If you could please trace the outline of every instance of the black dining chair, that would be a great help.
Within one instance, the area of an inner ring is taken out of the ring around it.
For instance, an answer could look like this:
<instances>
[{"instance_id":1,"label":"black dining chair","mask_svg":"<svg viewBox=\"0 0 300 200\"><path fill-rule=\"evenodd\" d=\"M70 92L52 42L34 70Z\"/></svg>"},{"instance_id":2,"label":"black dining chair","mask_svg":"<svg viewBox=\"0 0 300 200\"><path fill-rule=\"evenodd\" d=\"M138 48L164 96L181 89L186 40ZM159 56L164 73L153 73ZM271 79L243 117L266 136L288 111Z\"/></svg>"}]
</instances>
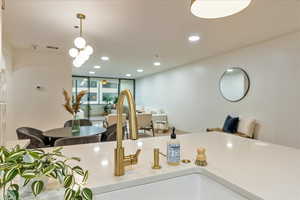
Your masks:
<instances>
[{"instance_id":1,"label":"black dining chair","mask_svg":"<svg viewBox=\"0 0 300 200\"><path fill-rule=\"evenodd\" d=\"M62 138L55 141L54 146L65 146L81 144L96 143L100 142L100 139L99 135L93 135L89 136L76 137L66 138Z\"/></svg>"},{"instance_id":2,"label":"black dining chair","mask_svg":"<svg viewBox=\"0 0 300 200\"><path fill-rule=\"evenodd\" d=\"M42 148L49 147L50 142L48 137L44 136L42 131L34 128L28 127L21 127L16 130L18 139L22 140L23 139L28 139L30 140L30 144L25 148L31 149L38 148Z\"/></svg>"},{"instance_id":3,"label":"black dining chair","mask_svg":"<svg viewBox=\"0 0 300 200\"><path fill-rule=\"evenodd\" d=\"M80 126L92 126L92 122L90 120L86 119L81 119L79 120ZM69 120L65 122L64 127L72 127L72 125L74 120Z\"/></svg>"},{"instance_id":4,"label":"black dining chair","mask_svg":"<svg viewBox=\"0 0 300 200\"><path fill-rule=\"evenodd\" d=\"M103 142L116 141L117 129L117 124L112 124L114 125L109 126L105 132L101 134L101 142ZM126 128L126 126L123 126L123 140L124 138Z\"/></svg>"}]
</instances>

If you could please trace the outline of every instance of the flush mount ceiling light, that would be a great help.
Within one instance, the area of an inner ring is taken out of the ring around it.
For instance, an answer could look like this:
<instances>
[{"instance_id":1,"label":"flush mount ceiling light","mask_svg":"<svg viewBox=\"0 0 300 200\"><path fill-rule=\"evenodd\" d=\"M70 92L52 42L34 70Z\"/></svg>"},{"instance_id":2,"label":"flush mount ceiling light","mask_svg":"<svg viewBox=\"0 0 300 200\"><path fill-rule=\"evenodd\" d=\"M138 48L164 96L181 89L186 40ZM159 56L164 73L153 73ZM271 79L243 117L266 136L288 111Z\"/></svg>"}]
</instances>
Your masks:
<instances>
[{"instance_id":1,"label":"flush mount ceiling light","mask_svg":"<svg viewBox=\"0 0 300 200\"><path fill-rule=\"evenodd\" d=\"M126 74L126 77L131 77L133 75L130 74Z\"/></svg>"},{"instance_id":2,"label":"flush mount ceiling light","mask_svg":"<svg viewBox=\"0 0 300 200\"><path fill-rule=\"evenodd\" d=\"M102 67L100 66L94 66L94 69L100 69Z\"/></svg>"},{"instance_id":3,"label":"flush mount ceiling light","mask_svg":"<svg viewBox=\"0 0 300 200\"><path fill-rule=\"evenodd\" d=\"M82 21L87 17L83 14L77 14L77 17L80 21L80 36L75 39L74 42L75 47L70 49L69 52L69 54L73 59L74 57L73 64L76 67L81 67L89 58L93 53L94 50L93 49L90 45L87 45L86 41L82 36Z\"/></svg>"},{"instance_id":4,"label":"flush mount ceiling light","mask_svg":"<svg viewBox=\"0 0 300 200\"><path fill-rule=\"evenodd\" d=\"M141 73L145 71L142 69L137 69L137 72Z\"/></svg>"},{"instance_id":5,"label":"flush mount ceiling light","mask_svg":"<svg viewBox=\"0 0 300 200\"><path fill-rule=\"evenodd\" d=\"M213 19L220 18L232 15L237 13L243 10L248 7L252 0L192 0L191 3L191 13L197 17L209 19Z\"/></svg>"},{"instance_id":6,"label":"flush mount ceiling light","mask_svg":"<svg viewBox=\"0 0 300 200\"><path fill-rule=\"evenodd\" d=\"M95 74L95 72L94 71L90 71L89 74Z\"/></svg>"}]
</instances>

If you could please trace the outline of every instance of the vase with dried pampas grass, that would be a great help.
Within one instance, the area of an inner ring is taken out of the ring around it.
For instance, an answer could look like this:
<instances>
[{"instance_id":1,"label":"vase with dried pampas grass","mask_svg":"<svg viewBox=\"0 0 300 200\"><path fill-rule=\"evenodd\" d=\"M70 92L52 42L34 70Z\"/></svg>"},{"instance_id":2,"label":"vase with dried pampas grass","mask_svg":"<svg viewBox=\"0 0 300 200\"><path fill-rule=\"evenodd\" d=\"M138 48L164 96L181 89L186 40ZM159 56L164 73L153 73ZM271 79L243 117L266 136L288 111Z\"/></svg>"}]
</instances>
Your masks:
<instances>
[{"instance_id":1,"label":"vase with dried pampas grass","mask_svg":"<svg viewBox=\"0 0 300 200\"><path fill-rule=\"evenodd\" d=\"M65 99L65 104L63 104L64 107L66 111L70 113L73 117L72 124L72 130L73 132L77 132L80 131L80 119L76 118L78 117L77 114L79 112L80 108L81 99L86 95L87 91L80 91L75 98L75 100L73 103L71 96L70 97L68 93L64 88L63 91L63 95Z\"/></svg>"}]
</instances>

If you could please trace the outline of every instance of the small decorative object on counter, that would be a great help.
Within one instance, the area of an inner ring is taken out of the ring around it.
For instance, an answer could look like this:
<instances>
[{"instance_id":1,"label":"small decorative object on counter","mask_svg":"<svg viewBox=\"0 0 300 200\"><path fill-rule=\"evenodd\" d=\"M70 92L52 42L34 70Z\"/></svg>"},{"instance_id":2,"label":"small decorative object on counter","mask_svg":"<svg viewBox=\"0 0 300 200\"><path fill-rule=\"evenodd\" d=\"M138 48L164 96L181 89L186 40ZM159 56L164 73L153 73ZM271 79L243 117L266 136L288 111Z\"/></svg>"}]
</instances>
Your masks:
<instances>
[{"instance_id":1,"label":"small decorative object on counter","mask_svg":"<svg viewBox=\"0 0 300 200\"><path fill-rule=\"evenodd\" d=\"M199 166L207 166L207 161L205 151L206 151L205 148L198 148L197 151L197 155L196 159L195 164Z\"/></svg>"},{"instance_id":2,"label":"small decorative object on counter","mask_svg":"<svg viewBox=\"0 0 300 200\"><path fill-rule=\"evenodd\" d=\"M158 148L155 148L154 151L154 163L152 167L152 169L161 169L161 167L159 163L159 155L160 153Z\"/></svg>"},{"instance_id":3,"label":"small decorative object on counter","mask_svg":"<svg viewBox=\"0 0 300 200\"><path fill-rule=\"evenodd\" d=\"M191 163L191 160L187 159L184 159L180 161L183 162L181 163L187 164Z\"/></svg>"},{"instance_id":4,"label":"small decorative object on counter","mask_svg":"<svg viewBox=\"0 0 300 200\"><path fill-rule=\"evenodd\" d=\"M167 145L167 163L170 165L175 165L175 166L180 164L180 143L178 139L176 139L175 128L174 126L172 131L171 138L168 142Z\"/></svg>"}]
</instances>

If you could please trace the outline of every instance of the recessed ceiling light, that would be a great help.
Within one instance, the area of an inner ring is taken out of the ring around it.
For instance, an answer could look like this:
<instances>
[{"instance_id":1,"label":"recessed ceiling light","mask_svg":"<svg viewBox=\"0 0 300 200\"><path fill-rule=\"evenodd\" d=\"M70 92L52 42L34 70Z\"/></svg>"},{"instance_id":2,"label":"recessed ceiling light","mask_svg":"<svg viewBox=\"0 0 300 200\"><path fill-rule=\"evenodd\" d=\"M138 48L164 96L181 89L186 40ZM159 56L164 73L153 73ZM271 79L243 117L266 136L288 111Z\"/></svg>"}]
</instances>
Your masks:
<instances>
[{"instance_id":1,"label":"recessed ceiling light","mask_svg":"<svg viewBox=\"0 0 300 200\"><path fill-rule=\"evenodd\" d=\"M141 73L145 71L142 69L137 69L137 72Z\"/></svg>"},{"instance_id":2,"label":"recessed ceiling light","mask_svg":"<svg viewBox=\"0 0 300 200\"><path fill-rule=\"evenodd\" d=\"M94 71L90 71L89 74L95 74L95 72Z\"/></svg>"},{"instance_id":3,"label":"recessed ceiling light","mask_svg":"<svg viewBox=\"0 0 300 200\"><path fill-rule=\"evenodd\" d=\"M154 62L153 65L156 66L160 66L162 64L159 62Z\"/></svg>"},{"instance_id":4,"label":"recessed ceiling light","mask_svg":"<svg viewBox=\"0 0 300 200\"><path fill-rule=\"evenodd\" d=\"M127 77L131 77L133 75L129 74L126 74Z\"/></svg>"},{"instance_id":5,"label":"recessed ceiling light","mask_svg":"<svg viewBox=\"0 0 300 200\"><path fill-rule=\"evenodd\" d=\"M101 59L101 60L106 61L110 60L110 58L106 56L102 56Z\"/></svg>"},{"instance_id":6,"label":"recessed ceiling light","mask_svg":"<svg viewBox=\"0 0 300 200\"><path fill-rule=\"evenodd\" d=\"M95 69L100 69L102 67L100 66L94 66Z\"/></svg>"},{"instance_id":7,"label":"recessed ceiling light","mask_svg":"<svg viewBox=\"0 0 300 200\"><path fill-rule=\"evenodd\" d=\"M225 71L229 72L233 72L233 69L228 69Z\"/></svg>"},{"instance_id":8,"label":"recessed ceiling light","mask_svg":"<svg viewBox=\"0 0 300 200\"><path fill-rule=\"evenodd\" d=\"M192 35L190 35L188 39L190 42L196 42L200 40L200 36L196 34Z\"/></svg>"}]
</instances>

